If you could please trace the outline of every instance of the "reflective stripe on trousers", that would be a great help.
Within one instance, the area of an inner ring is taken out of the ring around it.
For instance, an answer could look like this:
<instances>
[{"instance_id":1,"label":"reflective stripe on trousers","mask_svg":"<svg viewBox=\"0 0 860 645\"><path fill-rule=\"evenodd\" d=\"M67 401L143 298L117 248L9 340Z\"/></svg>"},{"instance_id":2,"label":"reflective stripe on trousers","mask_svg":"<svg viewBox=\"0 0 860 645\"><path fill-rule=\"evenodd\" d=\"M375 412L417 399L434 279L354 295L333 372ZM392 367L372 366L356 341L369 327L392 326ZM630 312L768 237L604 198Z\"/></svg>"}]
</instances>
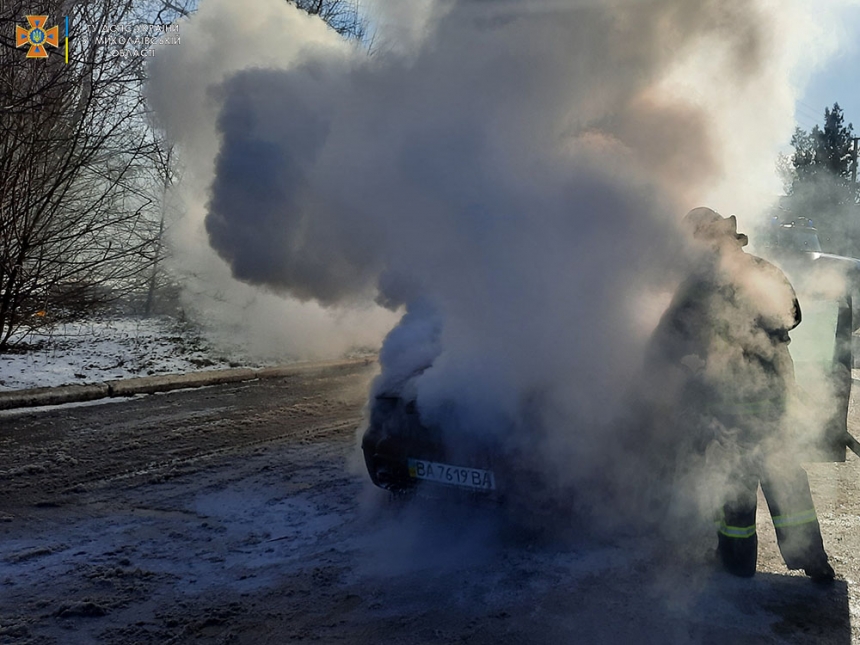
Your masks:
<instances>
[{"instance_id":1,"label":"reflective stripe on trousers","mask_svg":"<svg viewBox=\"0 0 860 645\"><path fill-rule=\"evenodd\" d=\"M799 526L812 523L817 521L817 516L814 508L796 513L780 515L772 517L774 527L778 529L781 528ZM748 538L756 533L756 525L744 526L734 526L728 525L724 518L715 521L716 527L721 534L727 537L743 539Z\"/></svg>"},{"instance_id":2,"label":"reflective stripe on trousers","mask_svg":"<svg viewBox=\"0 0 860 645\"><path fill-rule=\"evenodd\" d=\"M746 539L751 537L756 534L756 528L755 524L748 526L732 526L727 524L724 515L721 519L714 521L719 533L729 538Z\"/></svg>"},{"instance_id":3,"label":"reflective stripe on trousers","mask_svg":"<svg viewBox=\"0 0 860 645\"><path fill-rule=\"evenodd\" d=\"M780 415L784 412L785 400L783 396L770 398L746 400L727 400L707 403L702 407L705 413L718 416L722 414L740 418L744 418L750 415L769 417L776 415Z\"/></svg>"},{"instance_id":4,"label":"reflective stripe on trousers","mask_svg":"<svg viewBox=\"0 0 860 645\"><path fill-rule=\"evenodd\" d=\"M807 510L790 514L779 515L771 517L775 528L782 528L802 525L812 523L817 521L817 516L814 509Z\"/></svg>"}]
</instances>

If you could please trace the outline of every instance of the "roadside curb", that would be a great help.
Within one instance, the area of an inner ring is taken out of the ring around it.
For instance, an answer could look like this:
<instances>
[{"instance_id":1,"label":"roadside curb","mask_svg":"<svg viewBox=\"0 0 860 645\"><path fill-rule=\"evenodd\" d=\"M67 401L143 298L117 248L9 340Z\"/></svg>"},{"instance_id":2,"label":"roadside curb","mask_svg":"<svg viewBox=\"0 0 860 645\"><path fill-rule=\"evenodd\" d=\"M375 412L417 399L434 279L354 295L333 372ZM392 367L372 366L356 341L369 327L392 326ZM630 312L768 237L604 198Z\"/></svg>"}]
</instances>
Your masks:
<instances>
[{"instance_id":1,"label":"roadside curb","mask_svg":"<svg viewBox=\"0 0 860 645\"><path fill-rule=\"evenodd\" d=\"M169 374L113 380L99 383L38 388L0 392L0 410L81 402L113 397L128 397L140 394L149 394L187 388L193 388L228 383L235 383L261 379L282 378L337 366L368 365L377 359L367 358L290 364L256 369L242 368L212 370L179 374Z\"/></svg>"},{"instance_id":2,"label":"roadside curb","mask_svg":"<svg viewBox=\"0 0 860 645\"><path fill-rule=\"evenodd\" d=\"M95 400L109 396L109 387L103 383L83 385L69 385L4 392L0 392L0 410L22 407L32 407L46 405L57 405L65 403Z\"/></svg>"},{"instance_id":3,"label":"roadside curb","mask_svg":"<svg viewBox=\"0 0 860 645\"><path fill-rule=\"evenodd\" d=\"M110 381L106 382L111 397L126 396L132 396L138 394L148 394L184 388L189 388L233 382L240 382L257 378L257 372L252 369L225 369L181 374L169 374Z\"/></svg>"}]
</instances>

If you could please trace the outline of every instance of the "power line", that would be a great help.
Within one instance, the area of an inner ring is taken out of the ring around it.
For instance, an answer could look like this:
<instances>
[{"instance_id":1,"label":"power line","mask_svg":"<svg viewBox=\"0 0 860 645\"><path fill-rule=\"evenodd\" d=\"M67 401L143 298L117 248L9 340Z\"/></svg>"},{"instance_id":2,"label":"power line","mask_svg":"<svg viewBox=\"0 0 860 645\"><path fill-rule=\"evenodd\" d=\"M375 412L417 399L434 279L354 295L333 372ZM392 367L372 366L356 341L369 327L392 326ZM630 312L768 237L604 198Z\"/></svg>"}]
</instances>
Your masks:
<instances>
[{"instance_id":1,"label":"power line","mask_svg":"<svg viewBox=\"0 0 860 645\"><path fill-rule=\"evenodd\" d=\"M819 113L819 109L811 106L803 101L798 99L796 102L798 105L817 115L816 118L824 114L822 109ZM828 108L831 106L827 106Z\"/></svg>"},{"instance_id":2,"label":"power line","mask_svg":"<svg viewBox=\"0 0 860 645\"><path fill-rule=\"evenodd\" d=\"M804 125L810 126L818 125L819 121L805 114L799 112L795 112L795 120Z\"/></svg>"},{"instance_id":3,"label":"power line","mask_svg":"<svg viewBox=\"0 0 860 645\"><path fill-rule=\"evenodd\" d=\"M818 113L817 111L806 104L798 101L796 103L796 108L798 111L802 111L808 116L817 120L824 113Z\"/></svg>"},{"instance_id":4,"label":"power line","mask_svg":"<svg viewBox=\"0 0 860 645\"><path fill-rule=\"evenodd\" d=\"M795 102L795 122L803 129L810 131L817 125L821 115L803 101L797 100Z\"/></svg>"}]
</instances>

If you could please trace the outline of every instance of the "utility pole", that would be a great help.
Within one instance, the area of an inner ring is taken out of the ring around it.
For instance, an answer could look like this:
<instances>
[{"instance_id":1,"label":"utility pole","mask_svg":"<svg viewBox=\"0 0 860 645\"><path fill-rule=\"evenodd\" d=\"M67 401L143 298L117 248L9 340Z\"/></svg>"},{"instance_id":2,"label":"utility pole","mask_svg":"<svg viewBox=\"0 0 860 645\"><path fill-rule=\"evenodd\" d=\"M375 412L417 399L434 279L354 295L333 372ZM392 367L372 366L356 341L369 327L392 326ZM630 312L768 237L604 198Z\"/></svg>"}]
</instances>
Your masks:
<instances>
[{"instance_id":1,"label":"utility pole","mask_svg":"<svg viewBox=\"0 0 860 645\"><path fill-rule=\"evenodd\" d=\"M853 137L852 140L853 144L852 157L853 161L852 168L852 188L854 192L856 200L857 188L857 182L858 160L858 144L860 144L860 137Z\"/></svg>"}]
</instances>

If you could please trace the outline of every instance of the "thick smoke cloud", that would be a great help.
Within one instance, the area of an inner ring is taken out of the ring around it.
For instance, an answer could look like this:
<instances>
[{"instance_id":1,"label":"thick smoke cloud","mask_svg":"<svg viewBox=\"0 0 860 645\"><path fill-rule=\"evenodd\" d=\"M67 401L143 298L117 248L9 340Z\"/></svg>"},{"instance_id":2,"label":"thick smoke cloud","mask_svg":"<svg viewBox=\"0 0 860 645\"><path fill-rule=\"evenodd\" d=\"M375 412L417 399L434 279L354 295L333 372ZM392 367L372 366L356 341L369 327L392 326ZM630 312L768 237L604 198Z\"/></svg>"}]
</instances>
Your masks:
<instances>
[{"instance_id":1,"label":"thick smoke cloud","mask_svg":"<svg viewBox=\"0 0 860 645\"><path fill-rule=\"evenodd\" d=\"M212 251L204 225L215 160L220 144L216 124L221 105L216 99L218 86L238 71L252 67L282 69L292 65L301 49L320 48L342 56L350 48L320 22L279 2L239 3L226 0L206 0L190 20L181 21L182 45L162 48L149 66L148 99L155 109L157 120L174 142L181 169L169 212L178 214L170 223L168 231L173 253L171 262L182 278L186 303L209 328L226 342L235 342L263 357L333 358L356 347L375 347L398 318L370 302L347 308L329 309L316 302L287 299L233 279L229 267Z\"/></svg>"},{"instance_id":2,"label":"thick smoke cloud","mask_svg":"<svg viewBox=\"0 0 860 645\"><path fill-rule=\"evenodd\" d=\"M288 70L249 69L231 76L218 88L220 145L206 223L210 241L239 279L331 305L373 296L389 307L429 301L443 321L441 355L420 383L419 401L430 419L442 400L455 399L479 423L515 415L523 397L541 389L563 387L585 423L605 417L618 396L643 339L633 299L671 271L682 244L672 222L719 171L718 148L713 145L708 113L660 89L673 65L702 40L722 41L728 64L743 78L759 70L764 39L758 8L745 2L698 5L666 1L649 3L547 3L525 10L516 3L440 3L412 55L305 50Z\"/></svg>"},{"instance_id":3,"label":"thick smoke cloud","mask_svg":"<svg viewBox=\"0 0 860 645\"><path fill-rule=\"evenodd\" d=\"M490 432L539 424L543 449L560 472L590 474L616 446L605 428L617 417L660 311L684 267L684 239L676 224L684 211L705 201L725 212L756 213L769 200L775 147L791 133L794 77L804 46L798 26L808 15L802 4L743 0L559 1L400 0L373 4L377 47L373 52L344 43L321 25L279 0L257 0L243 4L206 0L182 34L190 46L161 52L153 67L152 97L161 116L197 166L197 189L206 193L205 218L187 238L203 233L237 279L290 298L347 310L374 301L405 316L384 342L378 391L432 362L416 383L418 404L424 420ZM780 36L795 36L796 49L787 49ZM223 32L237 44L217 42Z\"/></svg>"}]
</instances>

